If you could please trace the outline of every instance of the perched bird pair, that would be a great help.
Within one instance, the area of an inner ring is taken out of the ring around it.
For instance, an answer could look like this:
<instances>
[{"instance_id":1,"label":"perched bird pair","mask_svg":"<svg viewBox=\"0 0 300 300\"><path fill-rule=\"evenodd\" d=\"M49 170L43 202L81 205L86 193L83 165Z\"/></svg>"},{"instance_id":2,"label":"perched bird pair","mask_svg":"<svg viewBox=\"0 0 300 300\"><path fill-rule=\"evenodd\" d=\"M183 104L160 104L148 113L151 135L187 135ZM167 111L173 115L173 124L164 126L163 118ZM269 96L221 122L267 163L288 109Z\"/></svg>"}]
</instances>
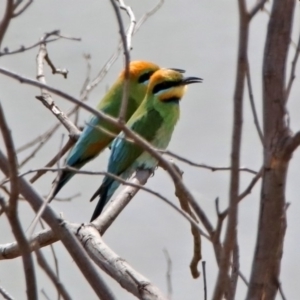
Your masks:
<instances>
[{"instance_id":1,"label":"perched bird pair","mask_svg":"<svg viewBox=\"0 0 300 300\"><path fill-rule=\"evenodd\" d=\"M179 118L179 102L186 90L185 86L192 83L201 82L201 78L193 77L185 77L181 74L185 71L177 69L163 69L153 63L141 61L132 61L129 70L129 95L126 119L127 126L158 149L164 150L168 146L175 126ZM137 168L155 169L157 161L139 146L126 140L118 128L97 117L93 116L85 127L79 139L68 155L65 165L79 169L89 161L93 159L109 145L113 139L113 135L105 133L105 131L118 135L113 141L108 166L108 172L127 180ZM100 102L97 108L103 112L114 117L118 117L122 99L124 76L124 70L116 82ZM118 187L119 182L105 175L101 186L92 197L91 201L99 195L100 199L92 216L91 221L97 218ZM53 198L75 173L71 171L63 171L60 175L52 193Z\"/></svg>"}]
</instances>

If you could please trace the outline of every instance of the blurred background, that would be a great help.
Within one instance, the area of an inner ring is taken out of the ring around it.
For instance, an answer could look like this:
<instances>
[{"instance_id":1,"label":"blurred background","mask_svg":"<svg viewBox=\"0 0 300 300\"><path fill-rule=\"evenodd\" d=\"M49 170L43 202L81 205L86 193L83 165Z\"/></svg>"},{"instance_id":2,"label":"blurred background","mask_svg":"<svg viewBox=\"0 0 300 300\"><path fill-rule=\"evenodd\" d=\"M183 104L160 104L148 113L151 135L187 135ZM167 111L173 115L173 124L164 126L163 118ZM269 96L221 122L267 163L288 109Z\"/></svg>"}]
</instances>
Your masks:
<instances>
[{"instance_id":1,"label":"blurred background","mask_svg":"<svg viewBox=\"0 0 300 300\"><path fill-rule=\"evenodd\" d=\"M188 75L204 78L203 84L191 85L181 104L181 117L168 149L195 162L218 166L228 166L230 161L231 132L238 35L238 11L236 1L185 0L166 0L158 12L146 21L132 40L131 60L149 60L165 67L175 67L185 69ZM82 38L81 42L62 40L48 44L48 52L56 67L69 69L68 80L53 74L45 66L47 83L78 97L86 75L86 62L82 55L91 54L92 77L94 77L116 49L119 41L118 25L110 1L45 0L34 2L25 13L12 21L2 44L12 50L35 43L46 32L59 29L63 35ZM166 273L167 265L163 249L167 249L172 261L172 273L173 299L203 299L203 278L192 279L189 266L193 251L193 243L189 225L186 220L160 200L144 192L140 191L104 235L104 240L114 251L167 294ZM2 76L0 80L0 98L17 148L44 132L56 123L56 119L35 97L40 91ZM299 200L300 156L298 150L292 159L288 176L287 199L291 204L287 212L288 221L281 275L282 286L287 299L296 299L299 294L300 261L299 256L300 204ZM184 173L184 180L212 222L216 225L215 199L219 196L221 209L227 208L229 190L229 171L213 172L177 162ZM80 196L69 202L52 201L51 206L69 221L78 223L89 221L96 202L90 203L89 199L102 181L101 176L76 175L59 193L59 197L69 197L80 192ZM238 236L240 247L240 271L249 279L256 236L258 218L260 182L239 206L239 221ZM261 70L265 36L269 17L266 12L259 12L251 23L250 32L249 56L255 102L261 121ZM258 171L262 162L262 149L254 124L249 102L247 89L245 89L244 114L241 165ZM93 299L97 298L61 244L54 244L59 262L61 279L74 299ZM25 284L21 259L0 262L0 285L5 288L17 299L26 299ZM35 78L37 48L25 53L0 57L1 66L28 77ZM63 133L65 142L68 134L62 127L30 162L21 171L43 167L59 149ZM202 238L202 256L206 263L208 298L212 295L217 274L216 260L210 243ZM178 204L170 177L159 168L148 182L147 187L154 189ZM90 96L88 103L94 108L123 67L123 60L121 55L107 75ZM295 131L300 129L300 86L296 77L289 101L291 128ZM154 1L127 0L125 4L130 5L137 20L155 5ZM56 291L42 271L36 266L39 290L44 289L51 299L56 298ZM106 169L109 154L108 150L83 168L86 170L101 171ZM100 270L118 299L127 300L135 298ZM0 217L0 244L8 243L14 240L5 216ZM47 174L33 185L43 195L48 195L55 174ZM19 208L24 229L28 227L34 215L26 203L20 203ZM297 3L292 40L297 41L299 33L299 3ZM54 96L55 103L66 112L73 106L65 100ZM253 175L243 172L241 176L241 192L247 187ZM244 283L239 280L236 299L244 299L246 290ZM79 124L83 126L89 115L82 110ZM42 250L52 263L52 257L48 247ZM296 49L291 45L288 68ZM0 13L2 18L6 0L0 2ZM20 153L19 162L28 155L28 151ZM128 17L123 12L123 19L128 25ZM248 1L248 7L252 7L255 1ZM265 8L271 9L269 1ZM0 145L4 150L1 136Z\"/></svg>"}]
</instances>

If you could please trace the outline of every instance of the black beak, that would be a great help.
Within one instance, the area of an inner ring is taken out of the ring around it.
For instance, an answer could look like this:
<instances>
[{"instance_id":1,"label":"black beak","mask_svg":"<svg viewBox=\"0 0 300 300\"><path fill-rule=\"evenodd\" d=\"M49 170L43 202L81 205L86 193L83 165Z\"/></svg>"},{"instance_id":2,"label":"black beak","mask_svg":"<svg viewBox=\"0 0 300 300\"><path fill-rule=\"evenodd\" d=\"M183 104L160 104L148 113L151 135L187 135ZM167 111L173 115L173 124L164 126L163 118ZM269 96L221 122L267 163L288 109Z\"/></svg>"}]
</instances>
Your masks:
<instances>
[{"instance_id":1,"label":"black beak","mask_svg":"<svg viewBox=\"0 0 300 300\"><path fill-rule=\"evenodd\" d=\"M186 77L184 78L183 78L182 82L185 86L186 85L194 83L201 83L202 81L202 79L197 77Z\"/></svg>"},{"instance_id":2,"label":"black beak","mask_svg":"<svg viewBox=\"0 0 300 300\"><path fill-rule=\"evenodd\" d=\"M176 68L166 68L168 69L176 71L180 73L185 73L185 70Z\"/></svg>"}]
</instances>

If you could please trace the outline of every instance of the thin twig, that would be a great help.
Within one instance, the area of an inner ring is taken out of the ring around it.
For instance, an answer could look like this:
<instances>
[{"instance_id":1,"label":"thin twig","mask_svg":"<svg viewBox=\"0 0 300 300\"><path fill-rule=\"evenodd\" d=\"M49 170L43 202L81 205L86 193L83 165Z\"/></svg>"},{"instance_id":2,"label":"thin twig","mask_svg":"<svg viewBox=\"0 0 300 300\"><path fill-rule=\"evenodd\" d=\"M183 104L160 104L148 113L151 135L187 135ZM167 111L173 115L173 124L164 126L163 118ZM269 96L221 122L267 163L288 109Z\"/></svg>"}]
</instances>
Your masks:
<instances>
[{"instance_id":1,"label":"thin twig","mask_svg":"<svg viewBox=\"0 0 300 300\"><path fill-rule=\"evenodd\" d=\"M231 167L217 167L204 164L196 163L179 155L172 152L168 150L159 150L159 152L170 156L177 159L178 160L186 163L192 166L193 166L210 170L213 172L220 171L231 171ZM246 167L242 167L238 169L240 170L239 171L247 172L256 175L257 173L258 172L254 170Z\"/></svg>"},{"instance_id":2,"label":"thin twig","mask_svg":"<svg viewBox=\"0 0 300 300\"><path fill-rule=\"evenodd\" d=\"M264 5L267 1L268 0L257 0L257 2L254 6L250 11L248 14L250 20L249 21L255 16L258 11L263 9Z\"/></svg>"},{"instance_id":3,"label":"thin twig","mask_svg":"<svg viewBox=\"0 0 300 300\"><path fill-rule=\"evenodd\" d=\"M3 297L4 299L8 300L12 300L16 299L12 297L4 288L0 286L0 293Z\"/></svg>"},{"instance_id":4,"label":"thin twig","mask_svg":"<svg viewBox=\"0 0 300 300\"><path fill-rule=\"evenodd\" d=\"M59 279L52 270L41 251L42 250L36 249L35 252L37 259L38 263L40 266L45 272L49 278L56 288L59 294L66 300L70 300L72 299L68 292L64 286Z\"/></svg>"},{"instance_id":5,"label":"thin twig","mask_svg":"<svg viewBox=\"0 0 300 300\"><path fill-rule=\"evenodd\" d=\"M2 203L2 207L6 213L9 222L13 233L19 245L21 252L24 271L26 283L26 287L27 295L28 299L33 300L38 299L37 294L36 280L33 260L31 254L30 247L22 228L18 215L17 208L19 192L18 165L13 141L10 130L6 122L5 115L0 104L0 126L5 145L7 150L9 171L8 173L10 180L10 197L9 202L7 207L3 199L0 195L0 200Z\"/></svg>"},{"instance_id":6,"label":"thin twig","mask_svg":"<svg viewBox=\"0 0 300 300\"><path fill-rule=\"evenodd\" d=\"M55 252L54 246L51 244L50 243L50 247L54 262L55 268L55 274L58 280L60 279L59 268L58 260ZM45 227L43 222L41 219L40 224L43 230L44 228L45 230ZM60 293L58 290L58 300L60 300ZM37 249L39 249L38 247Z\"/></svg>"},{"instance_id":7,"label":"thin twig","mask_svg":"<svg viewBox=\"0 0 300 300\"><path fill-rule=\"evenodd\" d=\"M45 168L50 167L52 167L58 160L59 159L75 144L75 142L74 140L70 138L67 142L55 156L46 164ZM42 169L38 171L37 172L30 180L31 183L33 183L40 177L47 172Z\"/></svg>"},{"instance_id":8,"label":"thin twig","mask_svg":"<svg viewBox=\"0 0 300 300\"><path fill-rule=\"evenodd\" d=\"M247 61L246 77L247 81L248 89L250 102L252 113L254 120L255 125L262 145L264 145L264 139L263 135L259 122L256 109L255 104L252 87L250 71L250 68L248 60Z\"/></svg>"},{"instance_id":9,"label":"thin twig","mask_svg":"<svg viewBox=\"0 0 300 300\"><path fill-rule=\"evenodd\" d=\"M161 8L164 3L164 0L159 0L159 1L151 10L147 12L140 18L136 24L133 34L137 33L140 28L145 21L154 14Z\"/></svg>"},{"instance_id":10,"label":"thin twig","mask_svg":"<svg viewBox=\"0 0 300 300\"><path fill-rule=\"evenodd\" d=\"M287 299L282 288L282 286L281 282L278 282L278 289L281 296L282 300L287 300Z\"/></svg>"},{"instance_id":11,"label":"thin twig","mask_svg":"<svg viewBox=\"0 0 300 300\"><path fill-rule=\"evenodd\" d=\"M35 48L43 43L47 44L50 43L57 41L61 39L65 39L75 41L81 41L81 38L71 37L64 36L60 34L59 30L54 30L50 32L45 34L45 37L43 41L39 41L29 46L20 46L20 48L10 51L10 50L6 48L5 51L0 52L0 57L2 56L18 54L18 53L22 53ZM57 37L53 38L50 39L51 36L55 36Z\"/></svg>"},{"instance_id":12,"label":"thin twig","mask_svg":"<svg viewBox=\"0 0 300 300\"><path fill-rule=\"evenodd\" d=\"M119 43L119 44L116 50L101 69L97 75L86 87L84 91L80 93L80 98L84 100L87 99L88 95L103 79L109 70L115 62L119 56L122 48L122 43ZM139 21L138 21L133 34L135 34L148 19L152 15L157 12L162 5L164 1L165 0L160 0L160 2L152 9L148 12L143 15Z\"/></svg>"},{"instance_id":13,"label":"thin twig","mask_svg":"<svg viewBox=\"0 0 300 300\"><path fill-rule=\"evenodd\" d=\"M14 12L12 16L14 18L20 15L26 10L27 10L29 6L33 3L33 0L28 0L26 4L25 2L25 4L18 12ZM16 5L15 8L16 10Z\"/></svg>"},{"instance_id":14,"label":"thin twig","mask_svg":"<svg viewBox=\"0 0 300 300\"><path fill-rule=\"evenodd\" d=\"M249 194L250 194L252 189L258 181L262 176L263 174L263 169L264 171L263 166L258 173L253 177L248 186L238 197L238 200L239 202Z\"/></svg>"},{"instance_id":15,"label":"thin twig","mask_svg":"<svg viewBox=\"0 0 300 300\"><path fill-rule=\"evenodd\" d=\"M76 174L93 175L99 175L108 176L121 183L121 184L131 186L136 188L141 189L159 198L168 204L178 212L184 217L195 227L196 227L200 234L209 239L208 235L204 233L195 220L188 214L182 210L180 209L170 201L170 200L163 196L159 193L151 189L138 184L132 183L123 179L122 178L111 173L105 172L96 172L81 170L67 166L68 167L60 168L46 168L31 170L25 172L21 174L19 174L19 177L22 177L28 174L39 171L51 172L70 171L78 173Z\"/></svg>"},{"instance_id":16,"label":"thin twig","mask_svg":"<svg viewBox=\"0 0 300 300\"><path fill-rule=\"evenodd\" d=\"M112 5L116 15L119 27L122 44L123 46L125 63L124 78L123 90L122 99L119 115L119 120L124 123L125 121L128 103L129 91L129 71L130 57L131 43L131 39L136 21L133 13L130 7L125 5L122 0L117 0L119 3L119 8L117 5L115 0L111 0ZM125 32L124 25L121 16L120 12L120 8L126 11L130 18L130 26L126 34Z\"/></svg>"},{"instance_id":17,"label":"thin twig","mask_svg":"<svg viewBox=\"0 0 300 300\"><path fill-rule=\"evenodd\" d=\"M65 127L68 131L71 137L75 137L77 139L81 132L71 121L55 104L50 94L47 90L41 89L41 96L35 97L41 101L57 118ZM49 57L45 43L41 43L39 51L37 57L37 78L40 83L46 84L43 65L44 59L48 63L51 68L53 73L58 73L66 76L67 72L64 70L56 69ZM41 39L42 42L45 38L46 34Z\"/></svg>"},{"instance_id":18,"label":"thin twig","mask_svg":"<svg viewBox=\"0 0 300 300\"><path fill-rule=\"evenodd\" d=\"M206 274L206 261L202 261L203 278L204 288L204 300L207 300L207 289Z\"/></svg>"},{"instance_id":19,"label":"thin twig","mask_svg":"<svg viewBox=\"0 0 300 300\"><path fill-rule=\"evenodd\" d=\"M51 300L50 297L49 297L44 289L41 289L41 292L44 297L48 300Z\"/></svg>"},{"instance_id":20,"label":"thin twig","mask_svg":"<svg viewBox=\"0 0 300 300\"><path fill-rule=\"evenodd\" d=\"M300 34L298 40L298 41L295 52L294 57L292 61L292 63L289 80L288 83L286 90L285 97L285 102L287 103L291 90L294 79L295 81L296 76L295 74L297 62L299 57L300 49Z\"/></svg>"},{"instance_id":21,"label":"thin twig","mask_svg":"<svg viewBox=\"0 0 300 300\"><path fill-rule=\"evenodd\" d=\"M230 283L231 283L231 287L229 296L229 300L234 300L235 298L236 291L239 275L240 264L239 261L239 247L237 239L236 239L234 247L232 254L231 274Z\"/></svg>"}]
</instances>

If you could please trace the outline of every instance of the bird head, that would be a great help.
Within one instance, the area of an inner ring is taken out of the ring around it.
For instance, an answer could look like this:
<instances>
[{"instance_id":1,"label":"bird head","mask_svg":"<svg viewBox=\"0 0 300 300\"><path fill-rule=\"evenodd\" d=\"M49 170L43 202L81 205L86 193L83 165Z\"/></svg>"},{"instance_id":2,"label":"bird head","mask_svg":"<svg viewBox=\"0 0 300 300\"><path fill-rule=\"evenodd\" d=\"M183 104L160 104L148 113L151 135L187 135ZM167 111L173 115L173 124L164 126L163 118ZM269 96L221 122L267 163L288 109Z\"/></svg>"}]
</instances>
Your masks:
<instances>
[{"instance_id":1,"label":"bird head","mask_svg":"<svg viewBox=\"0 0 300 300\"><path fill-rule=\"evenodd\" d=\"M130 97L131 97L138 102L141 103L146 93L149 80L152 75L155 72L161 68L157 65L153 63L145 61L131 61L129 67L129 85L130 85L129 89ZM125 75L125 69L120 75L120 79L124 81Z\"/></svg>"},{"instance_id":2,"label":"bird head","mask_svg":"<svg viewBox=\"0 0 300 300\"><path fill-rule=\"evenodd\" d=\"M160 69L160 67L153 63L145 61L131 61L129 67L129 82L130 86L129 90L130 96L134 99L139 103L141 103L145 96L150 78L156 71ZM125 69L120 75L120 79L124 81L125 75ZM184 70L174 68L171 70L175 70L180 73L184 73Z\"/></svg>"},{"instance_id":3,"label":"bird head","mask_svg":"<svg viewBox=\"0 0 300 300\"><path fill-rule=\"evenodd\" d=\"M182 98L185 93L187 84L189 84L202 82L202 79L197 77L185 77L182 72L171 69L160 69L153 74L150 79L149 86L147 91L147 95L154 97L154 101L160 104L164 104L173 103L178 104L180 99Z\"/></svg>"}]
</instances>

